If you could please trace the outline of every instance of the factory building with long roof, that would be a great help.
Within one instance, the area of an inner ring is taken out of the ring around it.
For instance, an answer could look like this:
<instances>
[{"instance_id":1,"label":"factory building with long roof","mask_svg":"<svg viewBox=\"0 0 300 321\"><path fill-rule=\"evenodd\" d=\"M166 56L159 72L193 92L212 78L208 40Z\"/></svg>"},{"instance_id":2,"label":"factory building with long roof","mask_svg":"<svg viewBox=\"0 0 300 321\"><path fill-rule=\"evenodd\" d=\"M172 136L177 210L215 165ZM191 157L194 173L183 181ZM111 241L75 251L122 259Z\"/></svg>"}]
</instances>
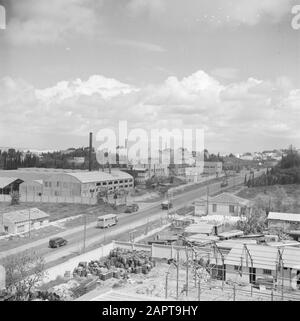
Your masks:
<instances>
[{"instance_id":1,"label":"factory building with long roof","mask_svg":"<svg viewBox=\"0 0 300 321\"><path fill-rule=\"evenodd\" d=\"M99 191L107 190L109 194L121 189L129 191L134 187L134 180L132 176L124 172L117 170L111 170L111 172L93 171L81 171L59 172L52 175L43 180L43 195L63 197L95 197Z\"/></svg>"}]
</instances>

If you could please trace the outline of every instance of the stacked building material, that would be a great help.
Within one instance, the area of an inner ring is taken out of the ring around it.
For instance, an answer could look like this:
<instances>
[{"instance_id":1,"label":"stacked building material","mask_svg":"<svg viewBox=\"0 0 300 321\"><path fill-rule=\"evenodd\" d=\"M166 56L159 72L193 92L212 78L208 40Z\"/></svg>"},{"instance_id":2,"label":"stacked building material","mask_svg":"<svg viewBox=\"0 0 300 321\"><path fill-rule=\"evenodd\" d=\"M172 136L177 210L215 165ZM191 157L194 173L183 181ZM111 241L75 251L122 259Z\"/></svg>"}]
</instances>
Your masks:
<instances>
[{"instance_id":1,"label":"stacked building material","mask_svg":"<svg viewBox=\"0 0 300 321\"><path fill-rule=\"evenodd\" d=\"M125 278L128 273L135 273L137 274L142 273L147 274L155 265L155 263L150 256L150 253L145 251L132 251L118 248L111 251L108 257L104 259L90 261L89 263L85 262L80 262L73 272L73 276L86 277L93 275L97 276L104 281L109 279L113 277L116 278Z\"/></svg>"}]
</instances>

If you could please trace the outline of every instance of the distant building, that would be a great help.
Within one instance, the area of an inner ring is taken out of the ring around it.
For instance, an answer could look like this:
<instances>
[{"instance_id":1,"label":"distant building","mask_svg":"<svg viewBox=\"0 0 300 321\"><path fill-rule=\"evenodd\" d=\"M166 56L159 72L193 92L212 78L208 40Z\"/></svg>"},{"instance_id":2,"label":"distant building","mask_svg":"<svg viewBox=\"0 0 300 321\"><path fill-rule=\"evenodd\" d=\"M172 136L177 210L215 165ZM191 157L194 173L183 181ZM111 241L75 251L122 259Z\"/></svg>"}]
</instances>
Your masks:
<instances>
[{"instance_id":1,"label":"distant building","mask_svg":"<svg viewBox=\"0 0 300 321\"><path fill-rule=\"evenodd\" d=\"M267 219L269 228L282 229L285 231L298 230L300 231L300 214L288 213L287 213L270 212Z\"/></svg>"},{"instance_id":2,"label":"distant building","mask_svg":"<svg viewBox=\"0 0 300 321\"><path fill-rule=\"evenodd\" d=\"M68 164L76 166L74 165L80 165L84 164L85 160L85 157L73 157L71 158L70 158L67 160Z\"/></svg>"},{"instance_id":3,"label":"distant building","mask_svg":"<svg viewBox=\"0 0 300 321\"><path fill-rule=\"evenodd\" d=\"M27 232L31 229L37 229L44 226L47 226L49 222L49 215L42 211L36 208L29 208L31 209L26 209L18 211L10 212L2 214L0 218L0 224L2 232L9 234L15 234Z\"/></svg>"},{"instance_id":4,"label":"distant building","mask_svg":"<svg viewBox=\"0 0 300 321\"><path fill-rule=\"evenodd\" d=\"M205 175L214 176L219 176L222 172L223 167L223 163L221 162L204 162L203 170L203 174Z\"/></svg>"},{"instance_id":5,"label":"distant building","mask_svg":"<svg viewBox=\"0 0 300 321\"><path fill-rule=\"evenodd\" d=\"M241 216L247 213L250 209L250 203L248 200L244 199L232 194L228 193L223 193L213 197L204 198L204 197L194 203L195 205L195 216L212 215L235 216Z\"/></svg>"}]
</instances>

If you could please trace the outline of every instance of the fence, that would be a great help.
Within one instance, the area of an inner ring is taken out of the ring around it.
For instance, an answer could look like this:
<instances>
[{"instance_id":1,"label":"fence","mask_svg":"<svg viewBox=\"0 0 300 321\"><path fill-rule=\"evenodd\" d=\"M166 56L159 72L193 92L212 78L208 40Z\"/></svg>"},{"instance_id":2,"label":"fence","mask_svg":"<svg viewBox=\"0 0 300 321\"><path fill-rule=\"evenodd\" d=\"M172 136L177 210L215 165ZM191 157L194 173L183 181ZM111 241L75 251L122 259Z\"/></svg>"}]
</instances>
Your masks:
<instances>
[{"instance_id":1,"label":"fence","mask_svg":"<svg viewBox=\"0 0 300 321\"><path fill-rule=\"evenodd\" d=\"M274 262L264 253L255 256L255 260L259 260L262 267L258 268L252 260L250 251L248 261L237 255L231 256L231 264L225 264L226 252L214 244L204 247L163 245L159 244L145 245L121 242L114 242L114 247L124 248L134 250L142 250L151 252L151 257L159 259L173 259L175 263L175 270L180 265L186 270L186 275L182 278L175 277L175 273L171 273L171 264L166 276L166 299L170 298L180 299L178 289L185 295L188 292L194 299L213 300L220 298L228 300L259 300L279 301L290 300L288 301L300 300L300 267L297 263L299 258L292 259L295 264L292 268L287 269L280 258ZM278 254L283 253L284 249L279 249ZM247 246L245 245L245 251L247 251ZM178 260L179 265L176 265Z\"/></svg>"},{"instance_id":2,"label":"fence","mask_svg":"<svg viewBox=\"0 0 300 321\"><path fill-rule=\"evenodd\" d=\"M20 196L20 200L21 202L25 202L46 203L62 203L79 204L94 205L98 202L96 198L88 197L84 197L76 196L72 197L62 196L53 196L41 195L43 196L25 194ZM0 194L0 202L10 202L11 200L11 196L2 194L1 196Z\"/></svg>"}]
</instances>

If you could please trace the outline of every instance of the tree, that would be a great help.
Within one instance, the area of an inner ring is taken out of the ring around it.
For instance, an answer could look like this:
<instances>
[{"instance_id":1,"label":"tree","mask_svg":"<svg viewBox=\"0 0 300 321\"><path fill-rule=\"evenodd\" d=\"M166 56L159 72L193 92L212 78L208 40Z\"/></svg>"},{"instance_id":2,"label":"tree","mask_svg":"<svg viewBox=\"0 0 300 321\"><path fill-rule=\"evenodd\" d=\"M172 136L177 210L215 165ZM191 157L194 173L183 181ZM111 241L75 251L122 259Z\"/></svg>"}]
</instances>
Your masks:
<instances>
[{"instance_id":1,"label":"tree","mask_svg":"<svg viewBox=\"0 0 300 321\"><path fill-rule=\"evenodd\" d=\"M248 234L252 234L261 233L265 230L267 226L266 219L266 213L260 209L254 208L253 209L248 215L247 215L245 220L241 221L237 221L236 228L243 231L246 235Z\"/></svg>"},{"instance_id":2,"label":"tree","mask_svg":"<svg viewBox=\"0 0 300 321\"><path fill-rule=\"evenodd\" d=\"M24 252L24 253L7 257L4 261L3 265L6 271L6 289L8 293L12 295L12 300L19 301L28 301L32 295L39 283L41 282L45 275L45 268L44 259L40 256L33 252Z\"/></svg>"},{"instance_id":3,"label":"tree","mask_svg":"<svg viewBox=\"0 0 300 321\"><path fill-rule=\"evenodd\" d=\"M20 203L20 195L18 191L14 191L10 194L11 196L11 205L19 205Z\"/></svg>"}]
</instances>

